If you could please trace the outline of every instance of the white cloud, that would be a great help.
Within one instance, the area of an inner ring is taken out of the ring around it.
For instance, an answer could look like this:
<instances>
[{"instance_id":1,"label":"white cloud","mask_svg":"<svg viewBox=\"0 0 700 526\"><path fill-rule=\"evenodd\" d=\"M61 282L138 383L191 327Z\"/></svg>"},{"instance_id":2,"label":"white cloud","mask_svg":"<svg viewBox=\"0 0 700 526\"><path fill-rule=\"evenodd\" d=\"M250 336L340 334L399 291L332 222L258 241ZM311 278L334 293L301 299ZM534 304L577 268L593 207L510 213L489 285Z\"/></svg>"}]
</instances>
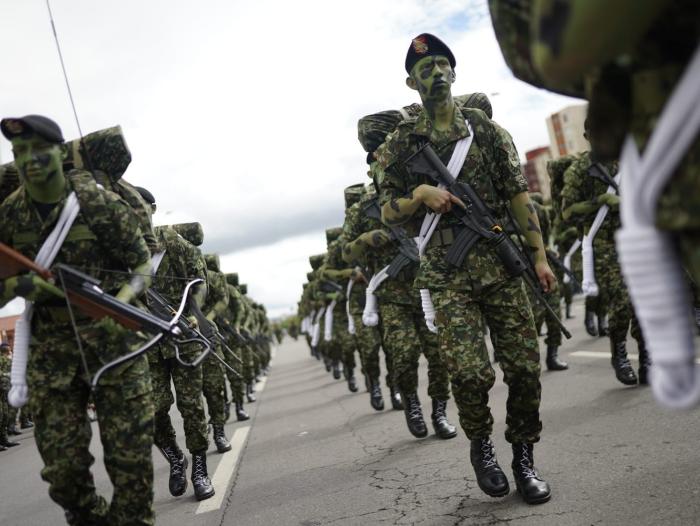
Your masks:
<instances>
[{"instance_id":1,"label":"white cloud","mask_svg":"<svg viewBox=\"0 0 700 526\"><path fill-rule=\"evenodd\" d=\"M411 38L421 31L433 31L449 44L458 59L455 93L482 91L493 95L494 118L512 133L520 152L548 143L544 118L569 100L539 91L513 79L503 62L488 19L484 0L359 0L352 2L258 0L254 2L223 0L136 1L51 0L84 132L121 123L134 157L126 176L132 183L148 187L159 201L158 223L199 220L204 226L207 242L217 248L274 243L223 257L230 266L245 265L248 257L282 247L297 263L307 259L306 245L279 241L283 237L317 230L322 249L324 221L342 218L342 187L365 179L365 156L357 140L356 121L365 114L418 101L418 96L404 85L403 60ZM77 135L63 82L44 2L0 0L4 15L0 20L0 39L4 52L0 116L45 113L59 121L67 138ZM293 265L278 267L273 288L261 265L245 268L251 292L272 309L296 303L285 294L274 295L293 281L300 292L305 273ZM8 144L3 139L0 152L5 160L10 159Z\"/></svg>"}]
</instances>

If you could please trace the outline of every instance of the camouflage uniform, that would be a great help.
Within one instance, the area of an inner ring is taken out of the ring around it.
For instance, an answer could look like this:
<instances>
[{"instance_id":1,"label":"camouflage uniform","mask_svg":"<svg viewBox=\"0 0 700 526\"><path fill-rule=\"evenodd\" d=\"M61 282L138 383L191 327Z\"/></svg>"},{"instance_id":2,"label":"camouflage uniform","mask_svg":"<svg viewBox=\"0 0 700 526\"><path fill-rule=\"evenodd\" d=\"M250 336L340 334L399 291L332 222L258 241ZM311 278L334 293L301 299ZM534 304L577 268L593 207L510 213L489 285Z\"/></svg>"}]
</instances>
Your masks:
<instances>
[{"instance_id":1,"label":"camouflage uniform","mask_svg":"<svg viewBox=\"0 0 700 526\"><path fill-rule=\"evenodd\" d=\"M386 345L382 345L382 336L381 319L377 326L370 327L363 324L362 315L365 305L365 297L366 284L356 282L353 287L350 298L350 313L354 318L356 333L364 371L370 381L379 380L380 372L380 348L384 350L387 373L385 382L390 389L394 388L394 380L393 363ZM352 261L348 242L357 239L362 233L373 230L369 223L370 219L362 211L362 202L358 202L349 207L346 211L345 221L343 227L343 238L345 242L343 248L345 261ZM371 273L379 270L370 265L370 258L363 258L353 262L364 269L366 279L371 278ZM374 226L382 227L377 221Z\"/></svg>"},{"instance_id":2,"label":"camouflage uniform","mask_svg":"<svg viewBox=\"0 0 700 526\"><path fill-rule=\"evenodd\" d=\"M175 358L175 351L171 345L164 344L158 346L149 352L149 357L156 409L155 428L155 445L161 448L174 446L176 436L169 414L170 408L175 401L183 419L187 448L193 455L207 451L208 445L206 420L202 399L202 367L191 368L180 365ZM199 249L185 240L170 227L158 227L155 231L159 245L166 251L152 285L171 305L179 305L186 281L198 278L206 280L206 266ZM200 348L194 344L180 348L181 358L190 362ZM174 400L171 388L171 378L177 395Z\"/></svg>"},{"instance_id":3,"label":"camouflage uniform","mask_svg":"<svg viewBox=\"0 0 700 526\"><path fill-rule=\"evenodd\" d=\"M460 268L450 267L445 258L448 247L442 241L449 238L446 231L461 227L459 221L450 214L445 214L422 259L414 287L430 289L435 307L440 349L450 372L453 394L459 410L461 424L469 439L485 438L491 435L493 420L488 404L488 393L496 379L484 340L483 319L489 327L496 358L504 372L504 378L509 387L506 423L506 439L514 444L538 442L541 429L539 410L541 388L539 380L540 364L538 345L532 314L521 278L510 278L495 254L481 241L477 242ZM395 207L393 200L409 195L420 184L434 184L410 173L403 163L418 147L417 137L428 138L443 162L449 159L456 142L469 134L464 119L468 119L476 134L459 177L470 183L498 218L504 219L506 201L527 190L527 184L522 175L518 155L509 135L479 110L464 108L456 112L450 129L443 133L433 130L424 110L417 118L406 119L375 155L385 173L381 175L381 201ZM423 215L417 212L408 226L416 233Z\"/></svg>"},{"instance_id":4,"label":"camouflage uniform","mask_svg":"<svg viewBox=\"0 0 700 526\"><path fill-rule=\"evenodd\" d=\"M10 409L7 398L11 385L10 380L11 362L11 358L3 352L5 351L0 348L0 451L5 449L5 445L8 441L7 432L10 421Z\"/></svg>"},{"instance_id":5,"label":"camouflage uniform","mask_svg":"<svg viewBox=\"0 0 700 526\"><path fill-rule=\"evenodd\" d=\"M603 304L608 305L609 325L609 333L614 364L617 353L621 353L629 328L633 338L638 341L643 361L646 357L643 337L633 309L625 283L622 276L614 240L614 233L620 226L619 207L609 208L607 216L593 241L595 279L598 285L600 300ZM590 152L581 155L565 172L565 183L562 193L562 206L564 210L573 205L584 202L595 203L597 197L607 191L608 185L589 174L591 166ZM583 217L581 235L587 232L598 210ZM608 163L605 167L610 175L614 176L617 171L617 163ZM632 383L633 372L628 383ZM626 355L622 359L626 360Z\"/></svg>"},{"instance_id":6,"label":"camouflage uniform","mask_svg":"<svg viewBox=\"0 0 700 526\"><path fill-rule=\"evenodd\" d=\"M203 388L203 394L206 401L211 424L215 426L223 426L226 421L226 391L225 368L214 356L206 358L202 364ZM208 313L219 301L228 304L228 293L224 274L215 271L207 258L207 285L208 289L207 298L202 312ZM221 345L217 343L213 351L224 360L224 352Z\"/></svg>"},{"instance_id":7,"label":"camouflage uniform","mask_svg":"<svg viewBox=\"0 0 700 526\"><path fill-rule=\"evenodd\" d=\"M35 303L31 348L27 373L36 443L44 464L41 476L50 484L49 495L69 513L71 523L153 524L153 474L151 452L153 440L153 406L147 360L143 355L107 372L93 396L97 411L105 464L114 488L111 505L96 493L90 466L95 461L89 451L91 428L87 416L87 405L90 394L89 375L109 361L128 352L139 342L134 334L120 329L117 334L105 320L97 322L76 311L76 324L88 371L84 369L64 300L47 300ZM145 264L149 257L149 252L129 207L113 193L99 190L90 173L76 170L66 174L67 190L75 189L82 207L55 261L77 267L102 281L102 288L109 293L116 293L127 279L123 275L105 272L106 269L127 271ZM61 210L62 200L43 220L22 186L0 205L0 239L33 260Z\"/></svg>"}]
</instances>

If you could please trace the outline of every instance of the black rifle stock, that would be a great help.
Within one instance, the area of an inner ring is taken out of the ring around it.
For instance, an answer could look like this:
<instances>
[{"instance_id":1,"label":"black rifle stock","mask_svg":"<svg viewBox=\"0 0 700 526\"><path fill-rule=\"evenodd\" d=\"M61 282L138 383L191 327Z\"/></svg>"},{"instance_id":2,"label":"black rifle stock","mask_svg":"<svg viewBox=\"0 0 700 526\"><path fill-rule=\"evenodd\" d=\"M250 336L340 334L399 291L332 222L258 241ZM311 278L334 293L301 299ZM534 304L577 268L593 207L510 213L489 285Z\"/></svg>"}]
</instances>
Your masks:
<instances>
[{"instance_id":1,"label":"black rifle stock","mask_svg":"<svg viewBox=\"0 0 700 526\"><path fill-rule=\"evenodd\" d=\"M442 161L427 142L408 159L406 164L411 172L431 179L437 183L445 186L446 190L461 200L467 208L452 206L451 211L462 223L463 227L448 251L448 262L457 267L461 266L469 250L482 237L495 252L509 275L516 277L521 276L533 292L538 300L555 318L562 332L568 340L572 337L570 333L547 302L539 285L539 281L528 259L518 248L479 196L469 184L457 181L450 173Z\"/></svg>"}]
</instances>

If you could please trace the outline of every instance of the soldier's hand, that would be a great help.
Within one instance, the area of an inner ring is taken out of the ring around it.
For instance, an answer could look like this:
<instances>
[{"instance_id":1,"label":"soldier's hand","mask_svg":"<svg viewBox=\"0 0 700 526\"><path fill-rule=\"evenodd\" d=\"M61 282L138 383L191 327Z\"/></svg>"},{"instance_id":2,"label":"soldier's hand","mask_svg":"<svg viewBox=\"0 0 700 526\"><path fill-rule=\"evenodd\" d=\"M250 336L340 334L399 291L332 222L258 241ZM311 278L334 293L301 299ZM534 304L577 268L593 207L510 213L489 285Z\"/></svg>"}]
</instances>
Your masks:
<instances>
[{"instance_id":1,"label":"soldier's hand","mask_svg":"<svg viewBox=\"0 0 700 526\"><path fill-rule=\"evenodd\" d=\"M381 229L378 229L363 233L361 237L363 242L372 247L377 248L381 247L385 245L391 241L390 235L385 231Z\"/></svg>"},{"instance_id":2,"label":"soldier's hand","mask_svg":"<svg viewBox=\"0 0 700 526\"><path fill-rule=\"evenodd\" d=\"M194 329L198 329L199 325L198 321L196 317L192 315L186 317L187 323Z\"/></svg>"},{"instance_id":3,"label":"soldier's hand","mask_svg":"<svg viewBox=\"0 0 700 526\"><path fill-rule=\"evenodd\" d=\"M355 283L361 282L365 283L369 283L368 282L366 278L361 270L355 269L351 277Z\"/></svg>"},{"instance_id":4,"label":"soldier's hand","mask_svg":"<svg viewBox=\"0 0 700 526\"><path fill-rule=\"evenodd\" d=\"M422 184L414 192L414 197L420 199L422 203L432 210L441 214L449 212L454 204L466 209L465 204L458 198L446 190L429 185Z\"/></svg>"},{"instance_id":5,"label":"soldier's hand","mask_svg":"<svg viewBox=\"0 0 700 526\"><path fill-rule=\"evenodd\" d=\"M22 297L29 301L39 301L43 299L60 298L65 298L63 292L54 285L48 282L40 276L34 273L30 273L11 277L6 279L1 282L0 291L3 297L9 300L15 297Z\"/></svg>"},{"instance_id":6,"label":"soldier's hand","mask_svg":"<svg viewBox=\"0 0 700 526\"><path fill-rule=\"evenodd\" d=\"M549 293L557 289L557 280L554 274L546 261L544 262L539 262L535 264L535 272L542 288L545 293Z\"/></svg>"},{"instance_id":7,"label":"soldier's hand","mask_svg":"<svg viewBox=\"0 0 700 526\"><path fill-rule=\"evenodd\" d=\"M619 205L620 200L618 196L612 193L606 193L602 194L597 197L597 202L602 205L606 205L610 207L615 207Z\"/></svg>"}]
</instances>

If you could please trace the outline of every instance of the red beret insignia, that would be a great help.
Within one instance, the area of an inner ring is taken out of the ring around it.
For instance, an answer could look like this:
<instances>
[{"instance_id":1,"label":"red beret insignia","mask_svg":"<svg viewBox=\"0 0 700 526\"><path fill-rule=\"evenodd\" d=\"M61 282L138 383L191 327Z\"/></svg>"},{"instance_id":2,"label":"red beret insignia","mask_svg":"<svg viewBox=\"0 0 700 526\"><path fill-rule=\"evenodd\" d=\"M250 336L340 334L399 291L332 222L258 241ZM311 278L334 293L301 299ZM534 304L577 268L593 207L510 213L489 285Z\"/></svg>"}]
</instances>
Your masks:
<instances>
[{"instance_id":1,"label":"red beret insignia","mask_svg":"<svg viewBox=\"0 0 700 526\"><path fill-rule=\"evenodd\" d=\"M428 47L425 36L420 36L412 40L412 44L414 51L418 54L424 54L428 52Z\"/></svg>"}]
</instances>

